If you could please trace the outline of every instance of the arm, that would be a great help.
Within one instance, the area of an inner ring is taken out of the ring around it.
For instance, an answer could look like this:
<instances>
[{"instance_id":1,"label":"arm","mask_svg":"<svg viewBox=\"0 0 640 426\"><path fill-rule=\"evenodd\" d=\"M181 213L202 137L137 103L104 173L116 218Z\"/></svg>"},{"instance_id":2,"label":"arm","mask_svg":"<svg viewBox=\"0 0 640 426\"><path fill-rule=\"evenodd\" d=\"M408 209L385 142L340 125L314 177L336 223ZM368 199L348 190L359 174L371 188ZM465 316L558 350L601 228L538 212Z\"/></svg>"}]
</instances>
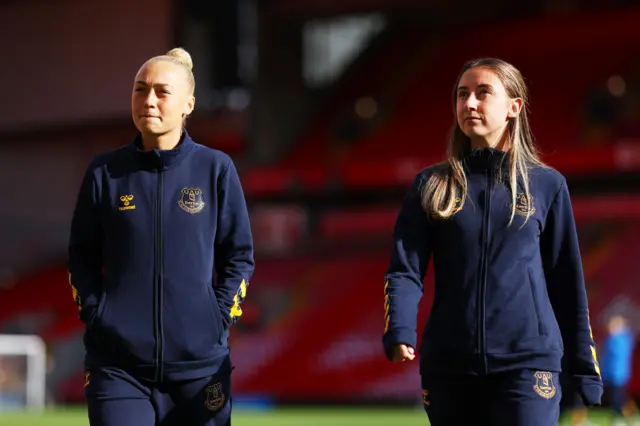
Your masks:
<instances>
[{"instance_id":1,"label":"arm","mask_svg":"<svg viewBox=\"0 0 640 426\"><path fill-rule=\"evenodd\" d=\"M217 277L215 291L216 296L225 326L228 327L237 321L242 314L241 303L245 300L247 288L254 269L253 248L253 243L248 213L242 187L235 167L231 161L219 178L218 195L218 203L219 207L217 229L215 240L215 266Z\"/></svg>"},{"instance_id":2,"label":"arm","mask_svg":"<svg viewBox=\"0 0 640 426\"><path fill-rule=\"evenodd\" d=\"M573 377L585 404L591 406L600 404L602 392L602 382L589 320L588 302L576 229L569 193L565 182L563 182L551 206L541 238L541 250L549 297L562 334L567 372Z\"/></svg>"},{"instance_id":3,"label":"arm","mask_svg":"<svg viewBox=\"0 0 640 426\"><path fill-rule=\"evenodd\" d=\"M95 317L102 289L102 247L103 237L98 206L98 194L96 182L92 174L92 167L85 174L78 194L75 208L72 219L68 252L68 263L69 281L74 299L78 307L80 319L90 326Z\"/></svg>"},{"instance_id":4,"label":"arm","mask_svg":"<svg viewBox=\"0 0 640 426\"><path fill-rule=\"evenodd\" d=\"M430 247L428 241L428 221L427 214L421 206L421 197L420 193L423 179L418 175L405 197L396 221L393 234L394 243L389 266L385 276L384 295L385 323L383 343L386 356L391 360L394 347L400 343L415 348L417 339L416 334L418 307L419 302L423 294L423 282L430 254Z\"/></svg>"}]
</instances>

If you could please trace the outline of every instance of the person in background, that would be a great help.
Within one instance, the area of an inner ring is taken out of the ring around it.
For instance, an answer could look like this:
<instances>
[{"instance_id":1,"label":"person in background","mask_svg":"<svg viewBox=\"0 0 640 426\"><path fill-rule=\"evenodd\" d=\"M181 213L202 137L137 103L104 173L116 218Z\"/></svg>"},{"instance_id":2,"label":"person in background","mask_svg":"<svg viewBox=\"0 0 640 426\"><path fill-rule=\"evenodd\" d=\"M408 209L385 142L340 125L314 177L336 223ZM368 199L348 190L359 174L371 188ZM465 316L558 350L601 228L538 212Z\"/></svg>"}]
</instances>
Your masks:
<instances>
[{"instance_id":1,"label":"person in background","mask_svg":"<svg viewBox=\"0 0 640 426\"><path fill-rule=\"evenodd\" d=\"M624 419L630 417L633 412L630 408L630 399L627 394L627 387L631 378L632 359L634 347L634 337L632 332L628 326L625 318L620 315L613 315L608 322L608 333L603 343L602 348L601 366L606 395L608 396L609 404L615 415L615 424L625 425Z\"/></svg>"}]
</instances>

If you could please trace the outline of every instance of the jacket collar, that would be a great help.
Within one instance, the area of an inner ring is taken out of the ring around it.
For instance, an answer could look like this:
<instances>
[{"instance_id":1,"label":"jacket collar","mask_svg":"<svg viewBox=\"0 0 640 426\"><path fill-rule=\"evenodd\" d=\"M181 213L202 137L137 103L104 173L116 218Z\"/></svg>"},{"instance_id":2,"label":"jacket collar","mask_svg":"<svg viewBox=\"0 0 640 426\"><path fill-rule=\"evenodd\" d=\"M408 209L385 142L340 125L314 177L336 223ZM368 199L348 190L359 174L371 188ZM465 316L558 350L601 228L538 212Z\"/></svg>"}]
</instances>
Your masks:
<instances>
[{"instance_id":1,"label":"jacket collar","mask_svg":"<svg viewBox=\"0 0 640 426\"><path fill-rule=\"evenodd\" d=\"M494 148L471 148L464 158L464 163L469 170L481 171L488 170L501 170L506 164L507 152Z\"/></svg>"},{"instance_id":2,"label":"jacket collar","mask_svg":"<svg viewBox=\"0 0 640 426\"><path fill-rule=\"evenodd\" d=\"M152 149L154 150L144 150L142 144L142 137L141 132L137 134L131 145L135 153L143 168L147 169L166 170L175 166L180 163L193 148L195 143L184 128L180 141L174 149L168 150Z\"/></svg>"}]
</instances>

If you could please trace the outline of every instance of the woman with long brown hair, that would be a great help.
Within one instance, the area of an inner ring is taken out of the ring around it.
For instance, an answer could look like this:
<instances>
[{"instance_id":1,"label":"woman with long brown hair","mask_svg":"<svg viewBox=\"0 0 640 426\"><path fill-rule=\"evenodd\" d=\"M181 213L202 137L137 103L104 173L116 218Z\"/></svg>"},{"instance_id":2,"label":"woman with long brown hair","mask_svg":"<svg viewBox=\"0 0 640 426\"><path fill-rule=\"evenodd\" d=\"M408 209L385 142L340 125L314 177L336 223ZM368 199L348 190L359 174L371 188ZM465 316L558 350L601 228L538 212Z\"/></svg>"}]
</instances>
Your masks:
<instances>
[{"instance_id":1,"label":"woman with long brown hair","mask_svg":"<svg viewBox=\"0 0 640 426\"><path fill-rule=\"evenodd\" d=\"M602 386L589 320L587 299L575 223L565 177L539 160L527 115L528 93L522 74L511 64L493 57L466 62L459 75L453 90L454 121L445 162L423 169L416 177L403 202L394 229L394 244L384 286L385 328L383 339L386 356L396 363L416 358L416 328L418 303L423 293L423 282L429 260L433 258L435 281L434 301L419 350L424 407L433 426L466 424L499 426L557 425L561 392L558 381L561 366L566 364L586 405L600 405Z\"/></svg>"}]
</instances>

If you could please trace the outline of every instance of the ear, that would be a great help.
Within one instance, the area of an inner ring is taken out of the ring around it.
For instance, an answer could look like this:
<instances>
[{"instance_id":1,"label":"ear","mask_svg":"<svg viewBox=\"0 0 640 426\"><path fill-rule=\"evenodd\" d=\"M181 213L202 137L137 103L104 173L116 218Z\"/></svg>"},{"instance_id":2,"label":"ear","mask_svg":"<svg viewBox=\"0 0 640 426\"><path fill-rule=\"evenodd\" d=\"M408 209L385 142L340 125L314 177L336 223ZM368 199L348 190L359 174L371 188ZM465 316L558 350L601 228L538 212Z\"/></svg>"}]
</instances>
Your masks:
<instances>
[{"instance_id":1,"label":"ear","mask_svg":"<svg viewBox=\"0 0 640 426\"><path fill-rule=\"evenodd\" d=\"M524 104L522 98L515 98L510 100L510 102L508 114L508 118L514 118L518 116Z\"/></svg>"},{"instance_id":2,"label":"ear","mask_svg":"<svg viewBox=\"0 0 640 426\"><path fill-rule=\"evenodd\" d=\"M185 107L185 112L184 110L183 116L187 116L191 115L195 107L195 98L194 96L190 96L187 100Z\"/></svg>"}]
</instances>

